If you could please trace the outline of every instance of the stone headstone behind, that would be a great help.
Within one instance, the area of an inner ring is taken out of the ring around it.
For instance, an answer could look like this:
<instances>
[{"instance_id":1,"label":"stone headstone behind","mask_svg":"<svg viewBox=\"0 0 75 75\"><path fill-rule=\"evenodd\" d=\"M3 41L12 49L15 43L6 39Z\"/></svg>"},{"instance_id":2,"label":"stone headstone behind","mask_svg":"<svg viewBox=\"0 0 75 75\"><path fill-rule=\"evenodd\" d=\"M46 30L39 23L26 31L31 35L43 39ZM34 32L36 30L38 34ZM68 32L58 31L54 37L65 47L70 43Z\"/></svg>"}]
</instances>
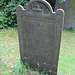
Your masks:
<instances>
[{"instance_id":1,"label":"stone headstone behind","mask_svg":"<svg viewBox=\"0 0 75 75\"><path fill-rule=\"evenodd\" d=\"M64 11L61 9L59 9L55 12L54 13L50 4L44 0L31 0L26 7L26 9L24 9L21 5L17 6L17 20L18 24L19 38L20 50L21 60L23 61L27 61L31 67L33 67L41 70L45 70L55 74L57 74L58 61L59 55L60 44L61 38L62 28L64 17Z\"/></svg>"},{"instance_id":2,"label":"stone headstone behind","mask_svg":"<svg viewBox=\"0 0 75 75\"><path fill-rule=\"evenodd\" d=\"M61 3L58 2L58 0L56 0L55 11L59 8L60 8L64 9L65 13L64 26L62 27L67 28L71 28L71 26L74 26L75 29L75 1L73 0L65 0L65 2Z\"/></svg>"}]
</instances>

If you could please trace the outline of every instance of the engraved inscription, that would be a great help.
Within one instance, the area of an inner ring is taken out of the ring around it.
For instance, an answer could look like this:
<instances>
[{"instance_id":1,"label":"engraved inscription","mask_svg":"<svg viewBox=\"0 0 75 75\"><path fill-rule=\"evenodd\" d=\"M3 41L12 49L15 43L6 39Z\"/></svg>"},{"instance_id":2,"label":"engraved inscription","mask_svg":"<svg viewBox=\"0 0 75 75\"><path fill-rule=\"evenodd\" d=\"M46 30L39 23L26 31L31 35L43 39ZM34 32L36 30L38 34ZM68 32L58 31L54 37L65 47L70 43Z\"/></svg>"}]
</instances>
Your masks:
<instances>
[{"instance_id":1,"label":"engraved inscription","mask_svg":"<svg viewBox=\"0 0 75 75\"><path fill-rule=\"evenodd\" d=\"M30 12L40 13L45 14L49 14L50 11L49 10L46 5L41 2L37 2L39 1L35 2L34 2L30 4L27 11Z\"/></svg>"}]
</instances>

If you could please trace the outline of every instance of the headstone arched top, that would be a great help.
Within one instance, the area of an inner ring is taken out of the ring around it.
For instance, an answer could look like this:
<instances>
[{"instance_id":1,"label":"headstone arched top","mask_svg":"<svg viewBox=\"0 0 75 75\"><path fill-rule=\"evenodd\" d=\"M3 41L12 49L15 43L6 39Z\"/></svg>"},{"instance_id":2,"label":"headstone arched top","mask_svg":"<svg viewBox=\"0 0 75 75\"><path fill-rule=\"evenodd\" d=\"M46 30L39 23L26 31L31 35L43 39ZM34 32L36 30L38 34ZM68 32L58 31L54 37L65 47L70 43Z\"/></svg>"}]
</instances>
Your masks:
<instances>
[{"instance_id":1,"label":"headstone arched top","mask_svg":"<svg viewBox=\"0 0 75 75\"><path fill-rule=\"evenodd\" d=\"M51 6L47 1L43 0L33 0L29 1L29 2L26 7L26 9L24 9L21 5L17 6L18 10L17 8L18 11L25 10L25 12L28 12L38 14L48 14L53 13L53 10Z\"/></svg>"},{"instance_id":2,"label":"headstone arched top","mask_svg":"<svg viewBox=\"0 0 75 75\"><path fill-rule=\"evenodd\" d=\"M52 14L53 10L51 6L47 1L43 0L31 0L28 4L26 8L26 11L31 12L37 13L36 12L40 13L49 14L51 12Z\"/></svg>"}]
</instances>

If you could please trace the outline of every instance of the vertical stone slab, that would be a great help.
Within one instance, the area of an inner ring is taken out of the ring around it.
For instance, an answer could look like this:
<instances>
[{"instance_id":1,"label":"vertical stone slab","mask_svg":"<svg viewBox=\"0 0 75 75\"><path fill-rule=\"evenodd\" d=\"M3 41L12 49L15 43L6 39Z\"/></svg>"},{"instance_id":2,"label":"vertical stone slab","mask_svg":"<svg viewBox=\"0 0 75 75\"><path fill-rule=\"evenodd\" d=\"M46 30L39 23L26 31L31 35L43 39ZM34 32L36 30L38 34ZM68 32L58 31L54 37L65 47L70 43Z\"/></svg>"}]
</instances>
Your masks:
<instances>
[{"instance_id":1,"label":"vertical stone slab","mask_svg":"<svg viewBox=\"0 0 75 75\"><path fill-rule=\"evenodd\" d=\"M20 50L21 60L23 61L27 61L31 67L32 67L42 70L46 70L47 72L54 73L56 75L57 73L58 62L59 54L60 44L61 38L62 28L64 17L64 11L61 9L59 9L55 12L54 13L51 6L47 1L43 0L31 0L26 7L26 9L24 9L21 5L17 6L17 10L16 8L17 14L17 21L18 25L19 37Z\"/></svg>"},{"instance_id":2,"label":"vertical stone slab","mask_svg":"<svg viewBox=\"0 0 75 75\"><path fill-rule=\"evenodd\" d=\"M59 0L56 0L55 10L58 10L56 9L60 8L64 9L65 13L64 28L70 28L73 24L75 29L75 1L73 0L67 0L64 2L59 4L58 1Z\"/></svg>"}]
</instances>

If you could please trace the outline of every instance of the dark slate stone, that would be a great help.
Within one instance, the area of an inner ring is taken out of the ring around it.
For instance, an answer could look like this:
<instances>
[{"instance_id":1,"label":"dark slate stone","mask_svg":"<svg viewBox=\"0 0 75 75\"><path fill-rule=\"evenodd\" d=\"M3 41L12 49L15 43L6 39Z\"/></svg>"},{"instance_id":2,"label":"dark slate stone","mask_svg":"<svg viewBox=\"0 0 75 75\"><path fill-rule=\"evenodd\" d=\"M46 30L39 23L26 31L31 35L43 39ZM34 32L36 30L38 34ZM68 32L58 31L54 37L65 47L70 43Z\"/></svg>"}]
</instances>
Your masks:
<instances>
[{"instance_id":1,"label":"dark slate stone","mask_svg":"<svg viewBox=\"0 0 75 75\"><path fill-rule=\"evenodd\" d=\"M21 60L23 61L27 61L31 67L33 67L41 70L45 70L51 73L54 73L56 75L57 73L58 62L59 54L60 44L61 38L62 28L64 17L64 11L61 9L59 9L55 12L54 13L50 4L44 0L31 0L28 4L25 10L21 5L17 6L17 10L16 8L17 14L17 21L18 25L19 37L20 50Z\"/></svg>"}]
</instances>

